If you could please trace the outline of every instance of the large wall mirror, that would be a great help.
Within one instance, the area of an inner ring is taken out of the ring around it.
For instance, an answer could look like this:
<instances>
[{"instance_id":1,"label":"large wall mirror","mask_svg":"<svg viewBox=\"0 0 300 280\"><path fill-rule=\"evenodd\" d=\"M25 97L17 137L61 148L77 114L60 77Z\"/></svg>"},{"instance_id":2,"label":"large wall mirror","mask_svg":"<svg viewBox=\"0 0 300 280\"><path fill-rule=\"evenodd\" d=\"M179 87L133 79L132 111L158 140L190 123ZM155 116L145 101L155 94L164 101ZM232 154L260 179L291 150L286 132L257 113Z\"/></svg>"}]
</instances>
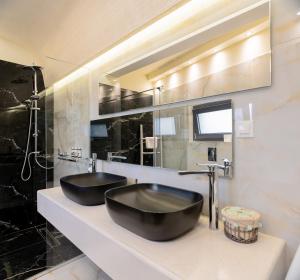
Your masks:
<instances>
[{"instance_id":1,"label":"large wall mirror","mask_svg":"<svg viewBox=\"0 0 300 280\"><path fill-rule=\"evenodd\" d=\"M271 85L271 57L270 34L270 1L262 1L256 4L240 10L220 19L189 34L184 36L180 39L146 54L120 66L107 71L99 80L98 91L100 115L138 108L164 104L221 94L234 92Z\"/></svg>"},{"instance_id":2,"label":"large wall mirror","mask_svg":"<svg viewBox=\"0 0 300 280\"><path fill-rule=\"evenodd\" d=\"M192 106L185 106L130 115L99 120L91 121L90 138L91 153L97 153L99 159L113 161L179 170L196 168L196 163L214 162L223 163L223 159L226 158L232 161L232 144L233 122L231 100L224 100L226 101L213 102Z\"/></svg>"}]
</instances>

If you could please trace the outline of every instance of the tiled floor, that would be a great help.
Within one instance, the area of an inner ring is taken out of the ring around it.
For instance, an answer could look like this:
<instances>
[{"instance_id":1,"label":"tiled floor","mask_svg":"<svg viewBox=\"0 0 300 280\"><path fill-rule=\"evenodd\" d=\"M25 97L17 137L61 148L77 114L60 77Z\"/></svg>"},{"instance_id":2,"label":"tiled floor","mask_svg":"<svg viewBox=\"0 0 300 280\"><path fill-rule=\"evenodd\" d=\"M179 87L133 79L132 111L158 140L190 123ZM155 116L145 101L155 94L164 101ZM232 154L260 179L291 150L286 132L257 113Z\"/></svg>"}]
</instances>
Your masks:
<instances>
[{"instance_id":1,"label":"tiled floor","mask_svg":"<svg viewBox=\"0 0 300 280\"><path fill-rule=\"evenodd\" d=\"M79 250L58 231L54 227L49 224L44 224L39 226L33 227L9 234L1 238L0 245L0 280L23 280L44 270L54 266L81 254Z\"/></svg>"},{"instance_id":2,"label":"tiled floor","mask_svg":"<svg viewBox=\"0 0 300 280\"><path fill-rule=\"evenodd\" d=\"M30 278L27 280L79 280L77 279L84 280L113 280L97 267L93 262L89 260L86 256L82 255L52 269L46 271Z\"/></svg>"}]
</instances>

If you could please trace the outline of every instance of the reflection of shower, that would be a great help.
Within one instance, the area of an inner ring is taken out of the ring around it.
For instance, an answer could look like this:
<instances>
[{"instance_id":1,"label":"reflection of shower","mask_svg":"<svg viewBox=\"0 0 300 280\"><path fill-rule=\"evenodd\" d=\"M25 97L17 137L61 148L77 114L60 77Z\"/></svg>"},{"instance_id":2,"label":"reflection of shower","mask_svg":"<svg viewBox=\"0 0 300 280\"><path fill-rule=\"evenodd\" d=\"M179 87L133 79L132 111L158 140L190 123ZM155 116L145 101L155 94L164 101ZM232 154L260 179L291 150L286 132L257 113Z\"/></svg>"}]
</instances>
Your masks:
<instances>
[{"instance_id":1,"label":"reflection of shower","mask_svg":"<svg viewBox=\"0 0 300 280\"><path fill-rule=\"evenodd\" d=\"M151 137L144 137L144 131L143 124L140 124L140 165L144 165L144 156L147 155L153 155L153 165L157 167L158 162L157 160L157 156L160 155L160 161L159 166L162 167L162 144L161 142L162 138L160 137L155 136ZM151 151L145 151L144 146L145 143L146 149L147 149L153 150ZM155 129L152 131L155 132ZM149 143L146 142L150 141L149 142Z\"/></svg>"},{"instance_id":2,"label":"reflection of shower","mask_svg":"<svg viewBox=\"0 0 300 280\"><path fill-rule=\"evenodd\" d=\"M38 112L40 109L38 106L38 102L39 98L37 84L37 71L35 66L27 66L22 69L30 70L33 71L33 94L29 99L27 102L29 103L30 114L29 121L26 148L24 160L21 173L21 178L23 181L27 181L31 178L32 172L30 159L32 155L34 155L34 159L37 165L42 168L45 169L51 169L54 167L49 167L44 166L39 162L38 158L42 156L40 156L40 151L38 151ZM29 153L30 135L31 134L32 122L34 122L34 132L32 136L34 137L34 151L33 151ZM29 169L29 173L27 177L24 176L24 171L26 166L26 162L27 164ZM34 111L34 119L33 121L32 117Z\"/></svg>"}]
</instances>

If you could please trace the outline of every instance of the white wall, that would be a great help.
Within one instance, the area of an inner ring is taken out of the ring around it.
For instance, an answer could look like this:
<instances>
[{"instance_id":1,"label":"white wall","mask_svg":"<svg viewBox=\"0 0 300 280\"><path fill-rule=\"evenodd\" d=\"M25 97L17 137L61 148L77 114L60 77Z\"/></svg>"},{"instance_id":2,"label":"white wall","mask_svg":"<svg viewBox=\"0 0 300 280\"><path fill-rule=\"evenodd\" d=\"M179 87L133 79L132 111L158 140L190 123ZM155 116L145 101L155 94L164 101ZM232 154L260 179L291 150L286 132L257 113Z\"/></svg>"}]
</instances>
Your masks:
<instances>
[{"instance_id":1,"label":"white wall","mask_svg":"<svg viewBox=\"0 0 300 280\"><path fill-rule=\"evenodd\" d=\"M272 86L263 88L234 93L224 96L217 96L194 101L187 101L180 103L183 105L232 98L235 110L241 108L245 113L249 103L253 103L254 113L255 137L247 139L234 138L234 176L233 180L225 179L220 180L220 207L230 204L239 205L256 209L261 212L263 221L263 231L287 240L288 246L288 257L291 258L300 242L300 165L299 156L300 134L298 122L300 118L300 17L295 15L300 8L299 0L272 0ZM208 182L206 177L200 176L178 176L176 171L172 170L160 169L124 164L103 162L99 162L99 168L102 167L104 171L119 174L138 179L143 182L155 182L197 191L207 196L208 192ZM92 119L97 117L97 82L90 88L90 115ZM179 105L162 105L162 109ZM99 81L98 73L94 73L95 81ZM207 214L207 202L204 209ZM141 26L144 19L140 19ZM140 109L134 112L144 111Z\"/></svg>"},{"instance_id":2,"label":"white wall","mask_svg":"<svg viewBox=\"0 0 300 280\"><path fill-rule=\"evenodd\" d=\"M34 63L38 65L39 65L40 60L39 59L32 51L12 42L0 37L0 59L3 60L15 63L27 65L31 65Z\"/></svg>"},{"instance_id":3,"label":"white wall","mask_svg":"<svg viewBox=\"0 0 300 280\"><path fill-rule=\"evenodd\" d=\"M299 0L272 0L272 47L273 51L272 72L273 83L271 87L256 89L224 96L208 98L200 102L219 100L226 98L232 98L235 109L239 108L246 109L249 103L253 104L254 109L255 137L247 139L234 139L234 176L233 180L220 179L220 197L221 207L230 204L254 208L261 212L263 219L263 231L270 234L284 238L288 243L288 257L291 258L300 241L300 163L299 159L300 131L298 122L300 118L300 17L295 15L300 8ZM195 190L208 195L207 178L199 176L178 176L176 172L172 170L158 169L118 163L98 162L104 171L119 174L138 179L144 182L155 182Z\"/></svg>"}]
</instances>

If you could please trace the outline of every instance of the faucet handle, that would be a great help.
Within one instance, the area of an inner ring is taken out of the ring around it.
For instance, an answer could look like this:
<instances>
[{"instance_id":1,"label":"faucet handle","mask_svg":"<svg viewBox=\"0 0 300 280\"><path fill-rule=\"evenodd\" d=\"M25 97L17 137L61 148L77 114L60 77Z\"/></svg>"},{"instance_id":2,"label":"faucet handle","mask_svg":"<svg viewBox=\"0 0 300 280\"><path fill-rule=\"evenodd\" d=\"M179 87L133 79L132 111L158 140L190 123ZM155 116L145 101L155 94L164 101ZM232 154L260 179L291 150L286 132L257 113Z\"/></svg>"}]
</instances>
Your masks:
<instances>
[{"instance_id":1,"label":"faucet handle","mask_svg":"<svg viewBox=\"0 0 300 280\"><path fill-rule=\"evenodd\" d=\"M232 163L229 159L225 158L223 158L223 162L225 167L228 167L232 165Z\"/></svg>"},{"instance_id":2,"label":"faucet handle","mask_svg":"<svg viewBox=\"0 0 300 280\"><path fill-rule=\"evenodd\" d=\"M223 168L223 166L216 163L196 163L197 166L204 166L210 168L208 169Z\"/></svg>"},{"instance_id":3,"label":"faucet handle","mask_svg":"<svg viewBox=\"0 0 300 280\"><path fill-rule=\"evenodd\" d=\"M224 176L230 176L230 169L232 168L230 168L232 165L232 163L229 159L225 158L223 160L224 167L223 171L224 169Z\"/></svg>"},{"instance_id":4,"label":"faucet handle","mask_svg":"<svg viewBox=\"0 0 300 280\"><path fill-rule=\"evenodd\" d=\"M227 177L230 175L230 170L231 162L227 159L223 159L224 166L216 163L196 163L197 166L204 166L208 167L208 168L212 173L213 171L214 173L215 169L220 169L224 172L224 176L228 176Z\"/></svg>"}]
</instances>

